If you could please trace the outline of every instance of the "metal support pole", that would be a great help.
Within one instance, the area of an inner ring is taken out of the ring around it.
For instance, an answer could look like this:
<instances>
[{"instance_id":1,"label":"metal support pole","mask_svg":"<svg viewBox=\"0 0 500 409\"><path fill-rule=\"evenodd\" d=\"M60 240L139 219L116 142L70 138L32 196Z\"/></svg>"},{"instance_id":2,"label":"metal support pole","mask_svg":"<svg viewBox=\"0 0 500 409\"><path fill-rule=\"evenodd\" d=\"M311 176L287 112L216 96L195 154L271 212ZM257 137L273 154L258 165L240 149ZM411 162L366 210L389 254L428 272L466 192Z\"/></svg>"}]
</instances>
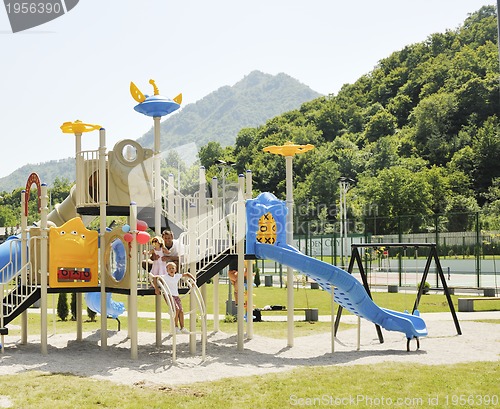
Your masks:
<instances>
[{"instance_id":1,"label":"metal support pole","mask_svg":"<svg viewBox=\"0 0 500 409\"><path fill-rule=\"evenodd\" d=\"M248 263L247 274L247 339L253 339L254 330L253 327L253 287L254 283L253 272L253 262L251 259ZM246 200L252 199L252 173L250 170L246 170L246 192L245 196Z\"/></svg>"},{"instance_id":2,"label":"metal support pole","mask_svg":"<svg viewBox=\"0 0 500 409\"><path fill-rule=\"evenodd\" d=\"M76 312L77 334L77 341L82 341L83 337L83 326L82 305L82 294L83 293L79 292L75 294L76 300Z\"/></svg>"},{"instance_id":3,"label":"metal support pole","mask_svg":"<svg viewBox=\"0 0 500 409\"><path fill-rule=\"evenodd\" d=\"M285 156L286 164L286 203L288 212L287 213L287 236L286 238L288 246L293 244L293 169L292 164L293 160L293 156ZM287 269L287 326L287 344L290 348L294 343L293 335L294 337L294 295L293 282L294 276L292 268L288 266Z\"/></svg>"},{"instance_id":4,"label":"metal support pole","mask_svg":"<svg viewBox=\"0 0 500 409\"><path fill-rule=\"evenodd\" d=\"M133 267L130 277L130 284L129 307L128 316L129 328L128 328L131 345L131 359L135 360L138 359L138 319L137 296L138 298L137 289L137 274L134 269L138 265L138 261L137 257L138 253L137 242L137 206L135 202L131 202L130 207L130 225L133 230L133 239L131 243L130 256L130 262ZM106 316L102 315L102 319L106 321Z\"/></svg>"},{"instance_id":5,"label":"metal support pole","mask_svg":"<svg viewBox=\"0 0 500 409\"><path fill-rule=\"evenodd\" d=\"M106 157L105 134L104 128L101 128L99 132L99 178L98 182L99 190L100 226L99 234L100 242L99 260L100 278L100 289L101 299L100 303L101 307L101 349L107 349L107 314L106 291L105 257L104 244L104 240L106 229L106 176Z\"/></svg>"},{"instance_id":6,"label":"metal support pole","mask_svg":"<svg viewBox=\"0 0 500 409\"><path fill-rule=\"evenodd\" d=\"M27 235L27 215L24 214L25 202L30 199L26 197L26 191L23 189L21 197L21 207L22 211L21 224L21 266L26 266L28 258L27 251L27 246L28 242ZM28 323L28 315L26 309L21 315L21 344L26 346L28 337L27 333ZM22 285L27 285L27 278L26 273L23 273L22 280ZM38 274L37 270L36 272L31 272L31 274Z\"/></svg>"},{"instance_id":7,"label":"metal support pole","mask_svg":"<svg viewBox=\"0 0 500 409\"><path fill-rule=\"evenodd\" d=\"M153 117L154 123L154 194L155 216L155 235L161 235L161 217L162 205L161 200L162 196L161 187L161 152L160 143L161 145L160 136L160 121L161 117Z\"/></svg>"},{"instance_id":8,"label":"metal support pole","mask_svg":"<svg viewBox=\"0 0 500 409\"><path fill-rule=\"evenodd\" d=\"M238 294L237 323L238 327L237 340L237 347L238 351L243 351L244 347L244 330L245 326L244 323L245 307L244 296L245 298L244 289L244 266L245 244L245 204L243 192L244 188L244 179L243 175L239 175L239 184L237 208L236 241L236 249L238 256L238 271L237 282Z\"/></svg>"},{"instance_id":9,"label":"metal support pole","mask_svg":"<svg viewBox=\"0 0 500 409\"><path fill-rule=\"evenodd\" d=\"M219 331L219 279L220 275L218 272L213 278L213 321L214 331ZM219 208L218 187L218 181L217 177L212 177L212 196L214 211L214 221L216 222L221 219L221 213ZM219 240L222 238L218 235L217 239Z\"/></svg>"},{"instance_id":10,"label":"metal support pole","mask_svg":"<svg viewBox=\"0 0 500 409\"><path fill-rule=\"evenodd\" d=\"M344 267L344 252L343 229L344 225L343 220L344 215L343 206L343 182L339 180L339 193L340 197L339 200L339 204L340 210L339 208L340 221L339 225L340 235L340 263L341 267Z\"/></svg>"},{"instance_id":11,"label":"metal support pole","mask_svg":"<svg viewBox=\"0 0 500 409\"><path fill-rule=\"evenodd\" d=\"M331 291L331 352L334 353L335 349L335 301L334 294L335 288L332 284L330 287Z\"/></svg>"},{"instance_id":12,"label":"metal support pole","mask_svg":"<svg viewBox=\"0 0 500 409\"><path fill-rule=\"evenodd\" d=\"M41 266L41 300L40 304L41 322L41 350L42 354L46 355L48 354L47 331L47 325L48 321L47 314L47 298L48 276L48 240L47 217L47 184L41 184L41 221L40 225L41 233L41 248L40 252Z\"/></svg>"}]
</instances>

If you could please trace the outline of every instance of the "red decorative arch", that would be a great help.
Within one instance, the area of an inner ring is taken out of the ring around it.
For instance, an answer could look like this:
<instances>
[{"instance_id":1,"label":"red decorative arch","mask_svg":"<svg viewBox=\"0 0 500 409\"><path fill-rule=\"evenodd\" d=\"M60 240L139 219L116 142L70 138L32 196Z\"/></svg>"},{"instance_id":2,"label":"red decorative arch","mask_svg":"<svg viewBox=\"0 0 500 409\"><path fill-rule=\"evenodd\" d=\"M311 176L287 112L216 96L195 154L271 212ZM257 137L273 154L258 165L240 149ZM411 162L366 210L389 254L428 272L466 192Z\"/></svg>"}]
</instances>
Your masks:
<instances>
[{"instance_id":1,"label":"red decorative arch","mask_svg":"<svg viewBox=\"0 0 500 409\"><path fill-rule=\"evenodd\" d=\"M38 192L38 213L41 213L41 182L39 177L37 173L34 172L29 175L26 185L25 194L25 216L28 216L28 205L30 194L30 190L33 184L35 184L37 188Z\"/></svg>"}]
</instances>

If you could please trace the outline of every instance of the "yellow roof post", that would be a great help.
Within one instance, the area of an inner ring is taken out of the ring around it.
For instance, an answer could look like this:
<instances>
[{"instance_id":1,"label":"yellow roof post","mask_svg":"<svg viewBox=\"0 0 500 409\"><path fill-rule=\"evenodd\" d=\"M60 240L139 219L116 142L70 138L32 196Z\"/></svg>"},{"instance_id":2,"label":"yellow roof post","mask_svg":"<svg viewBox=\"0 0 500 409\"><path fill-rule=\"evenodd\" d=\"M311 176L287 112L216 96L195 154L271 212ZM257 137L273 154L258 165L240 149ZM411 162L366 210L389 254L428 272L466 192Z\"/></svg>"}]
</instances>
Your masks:
<instances>
[{"instance_id":1,"label":"yellow roof post","mask_svg":"<svg viewBox=\"0 0 500 409\"><path fill-rule=\"evenodd\" d=\"M263 148L264 151L269 153L278 154L285 157L286 161L286 202L288 211L287 214L287 228L286 230L287 244L291 245L293 240L293 189L292 166L292 160L294 155L301 154L313 149L314 145L310 144L304 145L299 145L288 142L280 146L270 146ZM288 347L293 347L293 332L294 310L294 300L293 285L287 285L287 301ZM287 267L287 283L293 283L293 270L291 267Z\"/></svg>"}]
</instances>

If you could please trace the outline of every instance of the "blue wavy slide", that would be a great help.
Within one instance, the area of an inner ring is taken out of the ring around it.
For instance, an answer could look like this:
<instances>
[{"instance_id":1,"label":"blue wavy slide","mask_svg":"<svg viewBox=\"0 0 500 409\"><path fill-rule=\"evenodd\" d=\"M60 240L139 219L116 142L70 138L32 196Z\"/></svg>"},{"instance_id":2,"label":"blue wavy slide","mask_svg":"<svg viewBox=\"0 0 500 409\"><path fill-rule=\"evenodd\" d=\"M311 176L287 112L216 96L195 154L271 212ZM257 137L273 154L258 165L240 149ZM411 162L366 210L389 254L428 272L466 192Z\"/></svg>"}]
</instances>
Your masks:
<instances>
[{"instance_id":1,"label":"blue wavy slide","mask_svg":"<svg viewBox=\"0 0 500 409\"><path fill-rule=\"evenodd\" d=\"M324 289L331 293L331 285L335 286L334 298L335 302L353 313L378 325L389 331L396 331L404 333L408 339L423 337L428 334L425 323L416 310L414 315L381 308L374 303L361 283L349 273L335 266L305 255L289 245L281 246L255 243L255 254L258 258L273 260L308 275Z\"/></svg>"},{"instance_id":2,"label":"blue wavy slide","mask_svg":"<svg viewBox=\"0 0 500 409\"><path fill-rule=\"evenodd\" d=\"M0 270L4 269L0 278L0 283L7 283L16 273L21 264L21 246L19 241L13 241L19 237L15 236L9 236L6 241L0 244ZM3 269L9 264L10 262L9 268Z\"/></svg>"},{"instance_id":3,"label":"blue wavy slide","mask_svg":"<svg viewBox=\"0 0 500 409\"><path fill-rule=\"evenodd\" d=\"M125 311L125 306L123 302L118 302L111 299L111 293L106 293L106 307L107 317L111 318L116 319ZM101 296L100 292L93 292L91 293L85 293L85 300L88 307L93 311L101 315Z\"/></svg>"}]
</instances>

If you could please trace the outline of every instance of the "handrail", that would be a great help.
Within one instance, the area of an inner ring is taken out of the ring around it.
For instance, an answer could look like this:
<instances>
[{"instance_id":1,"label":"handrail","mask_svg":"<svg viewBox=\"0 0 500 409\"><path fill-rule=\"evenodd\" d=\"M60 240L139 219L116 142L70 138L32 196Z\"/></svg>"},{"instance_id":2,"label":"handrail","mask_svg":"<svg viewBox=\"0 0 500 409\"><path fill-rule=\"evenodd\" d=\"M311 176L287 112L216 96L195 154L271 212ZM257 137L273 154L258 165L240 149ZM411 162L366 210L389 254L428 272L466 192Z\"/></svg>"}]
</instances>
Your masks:
<instances>
[{"instance_id":1,"label":"handrail","mask_svg":"<svg viewBox=\"0 0 500 409\"><path fill-rule=\"evenodd\" d=\"M157 283L168 306L171 324L172 340L172 358L175 362L176 356L176 335L175 324L174 322L177 311L175 304L172 297L172 294L168 286L165 282L163 277L150 274L151 280L156 276ZM201 292L196 284L195 280L189 277L184 278L189 288L188 294L193 292L198 307L200 311L201 325L202 358L205 359L206 351L207 330L206 317L206 309Z\"/></svg>"},{"instance_id":2,"label":"handrail","mask_svg":"<svg viewBox=\"0 0 500 409\"><path fill-rule=\"evenodd\" d=\"M205 359L206 353L207 330L206 315L206 307L204 302L203 297L196 282L193 278L188 277L184 279L188 284L190 291L189 290L188 295L192 290L200 310L201 330L202 359Z\"/></svg>"},{"instance_id":3,"label":"handrail","mask_svg":"<svg viewBox=\"0 0 500 409\"><path fill-rule=\"evenodd\" d=\"M175 317L177 313L177 309L173 300L171 292L168 286L164 281L163 277L154 275L150 273L149 276L152 281L155 276L157 284L160 288L163 297L168 306L168 312L170 316L170 325L172 337L172 360L175 361L176 359L176 337L175 322Z\"/></svg>"},{"instance_id":4,"label":"handrail","mask_svg":"<svg viewBox=\"0 0 500 409\"><path fill-rule=\"evenodd\" d=\"M38 237L32 237L29 241L33 248L35 255L25 265L21 266L16 259L16 250L20 252L20 247L16 243L21 243L21 239L11 239L10 250L10 255L9 262L0 270L0 274L2 286L2 290L0 300L0 326L3 327L5 322L5 318L9 317L33 294L38 290L38 273L33 271L32 260L36 258L37 249L36 240L41 239ZM11 301L16 301L13 303L4 304L4 300L16 290L19 292L16 297L11 297ZM25 273L28 282L22 284L21 279Z\"/></svg>"}]
</instances>

